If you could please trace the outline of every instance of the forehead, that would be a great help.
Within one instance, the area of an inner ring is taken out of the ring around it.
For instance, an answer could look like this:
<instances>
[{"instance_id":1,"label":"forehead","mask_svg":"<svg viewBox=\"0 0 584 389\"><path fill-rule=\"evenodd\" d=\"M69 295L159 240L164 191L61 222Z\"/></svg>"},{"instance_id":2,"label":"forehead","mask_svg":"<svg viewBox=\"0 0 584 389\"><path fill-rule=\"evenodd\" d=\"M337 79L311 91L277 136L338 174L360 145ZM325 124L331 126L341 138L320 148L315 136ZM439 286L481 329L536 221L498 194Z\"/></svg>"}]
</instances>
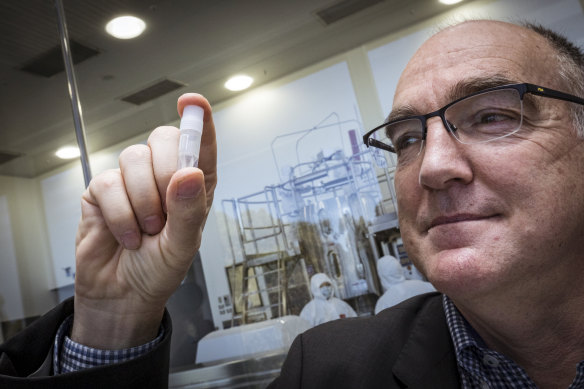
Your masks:
<instances>
[{"instance_id":1,"label":"forehead","mask_svg":"<svg viewBox=\"0 0 584 389\"><path fill-rule=\"evenodd\" d=\"M474 21L451 27L437 34L424 43L412 58L403 72L397 87L393 107L408 105L430 112L449 102L448 98L452 95L452 88L458 87L467 80L486 80L490 77L502 78L517 82L528 82L552 87L558 87L552 72L556 65L553 51L545 39L534 32L525 28L501 22L483 21Z\"/></svg>"}]
</instances>

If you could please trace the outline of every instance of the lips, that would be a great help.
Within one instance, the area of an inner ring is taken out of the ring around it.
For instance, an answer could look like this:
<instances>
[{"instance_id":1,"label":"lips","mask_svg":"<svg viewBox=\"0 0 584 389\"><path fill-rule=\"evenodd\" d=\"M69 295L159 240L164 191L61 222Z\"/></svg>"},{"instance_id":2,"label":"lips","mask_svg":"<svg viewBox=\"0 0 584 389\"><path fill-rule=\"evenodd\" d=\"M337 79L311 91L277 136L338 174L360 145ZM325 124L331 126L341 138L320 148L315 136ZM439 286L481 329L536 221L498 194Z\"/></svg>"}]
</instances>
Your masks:
<instances>
[{"instance_id":1,"label":"lips","mask_svg":"<svg viewBox=\"0 0 584 389\"><path fill-rule=\"evenodd\" d=\"M427 229L427 231L437 226L455 223L461 222L472 221L483 220L495 217L498 215L487 215L465 214L455 214L457 215L445 216L440 216L433 219Z\"/></svg>"}]
</instances>

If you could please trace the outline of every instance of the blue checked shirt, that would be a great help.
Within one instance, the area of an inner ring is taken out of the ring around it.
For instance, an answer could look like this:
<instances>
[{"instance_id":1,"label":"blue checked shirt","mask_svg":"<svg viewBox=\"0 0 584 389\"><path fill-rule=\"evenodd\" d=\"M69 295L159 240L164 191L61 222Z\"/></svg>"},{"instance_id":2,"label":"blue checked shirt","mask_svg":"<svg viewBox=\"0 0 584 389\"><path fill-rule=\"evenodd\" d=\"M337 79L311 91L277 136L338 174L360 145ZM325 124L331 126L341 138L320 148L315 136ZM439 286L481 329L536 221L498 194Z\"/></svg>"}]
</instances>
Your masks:
<instances>
[{"instance_id":1,"label":"blue checked shirt","mask_svg":"<svg viewBox=\"0 0 584 389\"><path fill-rule=\"evenodd\" d=\"M523 369L510 359L498 352L489 349L481 338L464 318L449 298L444 294L443 302L447 323L454 346L462 388L498 389L500 388L537 389L536 385L527 375ZM578 364L576 377L568 389L584 388L584 360Z\"/></svg>"},{"instance_id":2,"label":"blue checked shirt","mask_svg":"<svg viewBox=\"0 0 584 389\"><path fill-rule=\"evenodd\" d=\"M153 340L143 345L127 349L113 350L103 350L91 348L72 341L69 337L70 329L73 319L72 315L61 324L56 336L53 351L53 366L54 374L57 375L109 364L118 363L133 359L153 349L159 343L163 336L164 332L162 326L157 337Z\"/></svg>"}]
</instances>

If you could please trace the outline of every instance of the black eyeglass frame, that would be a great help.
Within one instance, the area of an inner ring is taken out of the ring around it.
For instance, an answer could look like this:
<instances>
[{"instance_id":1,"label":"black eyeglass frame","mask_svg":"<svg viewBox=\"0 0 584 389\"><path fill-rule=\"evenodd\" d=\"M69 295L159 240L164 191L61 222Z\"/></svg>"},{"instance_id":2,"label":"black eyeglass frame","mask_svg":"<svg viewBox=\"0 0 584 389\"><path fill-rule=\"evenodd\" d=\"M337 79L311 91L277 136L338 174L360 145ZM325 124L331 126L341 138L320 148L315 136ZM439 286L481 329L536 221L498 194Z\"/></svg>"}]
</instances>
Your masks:
<instances>
[{"instance_id":1,"label":"black eyeglass frame","mask_svg":"<svg viewBox=\"0 0 584 389\"><path fill-rule=\"evenodd\" d=\"M526 93L584 105L584 99L576 96L552 89L528 83L519 83L517 84L511 84L485 89L455 100L435 111L424 115L416 115L401 118L384 123L367 132L363 137L363 142L367 147L371 146L385 150L393 153L397 153L393 147L385 143L378 141L370 136L381 128L385 127L389 125L407 120L417 119L421 121L422 125L422 140L425 141L427 133L427 119L438 116L440 117L445 128L448 132L453 132L444 115L447 109L453 105L461 101L471 97L493 91L505 89L514 89L518 91L521 102Z\"/></svg>"}]
</instances>

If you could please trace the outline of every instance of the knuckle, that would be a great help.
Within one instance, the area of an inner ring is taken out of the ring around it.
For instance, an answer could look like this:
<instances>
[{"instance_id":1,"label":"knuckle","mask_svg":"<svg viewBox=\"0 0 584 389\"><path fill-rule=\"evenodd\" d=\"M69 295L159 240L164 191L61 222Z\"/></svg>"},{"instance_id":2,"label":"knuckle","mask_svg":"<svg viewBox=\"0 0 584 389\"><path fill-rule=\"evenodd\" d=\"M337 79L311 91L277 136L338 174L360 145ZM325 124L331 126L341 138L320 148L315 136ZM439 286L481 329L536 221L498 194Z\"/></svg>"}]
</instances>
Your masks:
<instances>
[{"instance_id":1,"label":"knuckle","mask_svg":"<svg viewBox=\"0 0 584 389\"><path fill-rule=\"evenodd\" d=\"M149 146L152 141L168 141L173 139L177 137L180 131L175 127L169 126L160 126L153 130L148 138L148 142Z\"/></svg>"},{"instance_id":2,"label":"knuckle","mask_svg":"<svg viewBox=\"0 0 584 389\"><path fill-rule=\"evenodd\" d=\"M106 189L110 189L116 187L120 185L122 181L120 171L117 169L111 169L103 172L98 175L91 181L90 186L90 190L92 189L94 190L100 188Z\"/></svg>"},{"instance_id":3,"label":"knuckle","mask_svg":"<svg viewBox=\"0 0 584 389\"><path fill-rule=\"evenodd\" d=\"M151 160L151 152L149 147L145 145L141 144L136 144L138 145L133 145L126 148L122 151L119 158L120 164L124 161L132 162L146 160Z\"/></svg>"}]
</instances>

